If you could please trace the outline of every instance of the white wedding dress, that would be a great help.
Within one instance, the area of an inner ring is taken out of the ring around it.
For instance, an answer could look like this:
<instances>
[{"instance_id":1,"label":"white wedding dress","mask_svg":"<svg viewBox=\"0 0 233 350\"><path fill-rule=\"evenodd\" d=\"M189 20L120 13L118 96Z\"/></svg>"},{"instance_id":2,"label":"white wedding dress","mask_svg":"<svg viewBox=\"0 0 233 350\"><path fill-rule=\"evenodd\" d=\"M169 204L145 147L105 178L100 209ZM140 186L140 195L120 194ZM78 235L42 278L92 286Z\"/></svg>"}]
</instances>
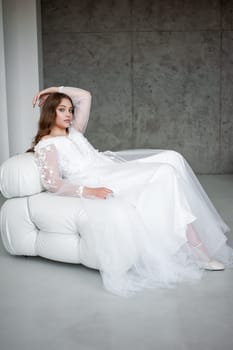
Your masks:
<instances>
[{"instance_id":1,"label":"white wedding dress","mask_svg":"<svg viewBox=\"0 0 233 350\"><path fill-rule=\"evenodd\" d=\"M101 152L94 148L83 135L85 131L89 116L91 101L91 96L87 91L77 88L61 87L60 91L70 96L75 106L73 126L70 127L68 136L51 137L40 141L35 147L36 160L40 171L43 184L45 188L56 195L79 196L79 189L81 185L91 187L106 187L112 189L114 195L105 200L94 197L90 198L80 198L88 217L89 230L94 232L93 237L102 277L105 288L113 293L123 296L128 296L143 288L171 287L182 281L193 282L199 280L203 271L200 267L198 260L187 241L186 233L187 225L191 223L208 250L210 256L220 260L227 266L233 266L232 249L226 243L226 238L225 234L229 229L217 212L185 159L178 152L166 150L159 150L152 156L135 160L126 161L111 151Z\"/></svg>"}]
</instances>

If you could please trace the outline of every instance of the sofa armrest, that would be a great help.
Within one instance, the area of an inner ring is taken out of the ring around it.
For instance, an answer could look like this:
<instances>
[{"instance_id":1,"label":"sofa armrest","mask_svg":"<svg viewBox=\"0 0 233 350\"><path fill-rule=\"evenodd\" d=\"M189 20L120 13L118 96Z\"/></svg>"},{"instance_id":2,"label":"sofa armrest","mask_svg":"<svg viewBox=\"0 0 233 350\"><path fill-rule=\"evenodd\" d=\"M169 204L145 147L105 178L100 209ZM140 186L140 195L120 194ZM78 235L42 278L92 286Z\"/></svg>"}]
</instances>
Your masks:
<instances>
[{"instance_id":1,"label":"sofa armrest","mask_svg":"<svg viewBox=\"0 0 233 350\"><path fill-rule=\"evenodd\" d=\"M43 187L41 183L39 171L37 166L35 162L35 157L33 153L27 152L28 153L19 154L12 157L7 160L1 165L0 170L0 190L5 198L9 198L16 197L20 197L32 195L43 191Z\"/></svg>"}]
</instances>

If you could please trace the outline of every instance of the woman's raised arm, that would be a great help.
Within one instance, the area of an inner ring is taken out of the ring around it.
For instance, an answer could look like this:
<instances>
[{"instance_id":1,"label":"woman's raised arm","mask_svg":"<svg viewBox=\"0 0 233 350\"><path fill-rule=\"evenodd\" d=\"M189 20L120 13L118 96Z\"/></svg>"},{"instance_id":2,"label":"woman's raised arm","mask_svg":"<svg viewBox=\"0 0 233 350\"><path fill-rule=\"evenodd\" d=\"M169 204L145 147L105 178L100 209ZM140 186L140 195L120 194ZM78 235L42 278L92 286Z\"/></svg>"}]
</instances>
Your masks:
<instances>
[{"instance_id":1,"label":"woman's raised arm","mask_svg":"<svg viewBox=\"0 0 233 350\"><path fill-rule=\"evenodd\" d=\"M91 101L92 97L90 92L83 89L71 87L65 87L61 86L60 88L59 86L59 92L63 92L63 93L68 95L71 98L74 105L74 114L73 127L84 134L86 129L89 118L91 105Z\"/></svg>"},{"instance_id":2,"label":"woman's raised arm","mask_svg":"<svg viewBox=\"0 0 233 350\"><path fill-rule=\"evenodd\" d=\"M89 118L91 105L91 93L88 91L80 88L59 86L61 87L50 87L43 90L36 94L33 99L32 103L34 108L38 100L38 106L41 107L49 94L57 92L61 92L67 95L71 98L74 105L74 115L73 126L76 130L81 132L84 134L86 129Z\"/></svg>"}]
</instances>

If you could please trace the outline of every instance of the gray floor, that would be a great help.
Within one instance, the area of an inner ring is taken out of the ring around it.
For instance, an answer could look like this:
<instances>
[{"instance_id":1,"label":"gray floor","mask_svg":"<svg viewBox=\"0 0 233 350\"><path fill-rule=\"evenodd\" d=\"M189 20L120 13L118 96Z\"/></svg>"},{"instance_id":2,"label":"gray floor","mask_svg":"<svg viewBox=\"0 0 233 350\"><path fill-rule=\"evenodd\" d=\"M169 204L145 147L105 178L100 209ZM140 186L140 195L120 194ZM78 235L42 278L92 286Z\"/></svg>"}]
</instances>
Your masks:
<instances>
[{"instance_id":1,"label":"gray floor","mask_svg":"<svg viewBox=\"0 0 233 350\"><path fill-rule=\"evenodd\" d=\"M133 350L165 349L180 350L229 350L233 349L233 270L226 270L222 272L205 272L203 279L199 283L192 286L180 285L176 289L164 290L154 290L144 291L129 299L121 298L108 293L103 289L101 280L98 272L81 266L50 261L39 257L24 257L10 256L4 249L0 240L0 350L35 350L39 349L60 350L70 349L89 350L110 350L114 349ZM233 231L233 175L199 176L201 182L222 216ZM229 237L229 242L233 247L233 233ZM4 199L0 198L0 204Z\"/></svg>"}]
</instances>

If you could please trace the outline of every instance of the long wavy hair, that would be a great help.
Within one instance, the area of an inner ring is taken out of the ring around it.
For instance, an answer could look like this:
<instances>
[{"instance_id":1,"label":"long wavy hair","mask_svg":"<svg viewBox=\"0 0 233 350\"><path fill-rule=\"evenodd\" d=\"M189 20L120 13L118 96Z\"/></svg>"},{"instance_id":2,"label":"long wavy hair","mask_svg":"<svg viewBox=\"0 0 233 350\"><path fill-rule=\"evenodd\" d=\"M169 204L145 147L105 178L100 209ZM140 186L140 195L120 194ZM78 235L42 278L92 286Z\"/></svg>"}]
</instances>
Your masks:
<instances>
[{"instance_id":1,"label":"long wavy hair","mask_svg":"<svg viewBox=\"0 0 233 350\"><path fill-rule=\"evenodd\" d=\"M27 152L34 152L34 148L35 146L44 136L49 135L52 129L55 124L56 118L56 110L62 99L68 99L71 103L73 108L74 108L73 103L71 99L68 95L61 93L55 92L57 93L51 93L46 99L42 107L40 118L38 124L38 131L32 142L31 148L26 151ZM68 128L66 130L68 133Z\"/></svg>"}]
</instances>

